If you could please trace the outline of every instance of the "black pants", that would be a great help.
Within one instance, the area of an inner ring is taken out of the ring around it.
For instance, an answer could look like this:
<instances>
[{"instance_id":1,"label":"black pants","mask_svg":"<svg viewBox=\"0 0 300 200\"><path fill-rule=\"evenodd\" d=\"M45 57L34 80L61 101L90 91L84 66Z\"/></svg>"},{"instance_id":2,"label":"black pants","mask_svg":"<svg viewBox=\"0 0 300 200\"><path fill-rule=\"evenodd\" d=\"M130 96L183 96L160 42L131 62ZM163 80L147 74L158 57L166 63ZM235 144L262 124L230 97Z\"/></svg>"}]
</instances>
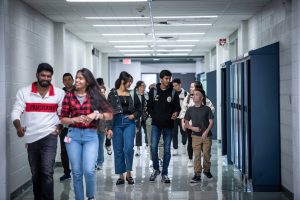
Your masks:
<instances>
[{"instance_id":1,"label":"black pants","mask_svg":"<svg viewBox=\"0 0 300 200\"><path fill-rule=\"evenodd\" d=\"M188 129L187 128L186 133L188 141L187 150L189 159L191 160L193 159L193 155L192 140L191 134L192 132Z\"/></svg>"},{"instance_id":2,"label":"black pants","mask_svg":"<svg viewBox=\"0 0 300 200\"><path fill-rule=\"evenodd\" d=\"M69 160L64 140L65 137L68 133L68 128L63 128L63 130L61 132L60 137L61 153L61 159L62 165L64 169L64 173L66 174L70 174L71 171L69 165Z\"/></svg>"},{"instance_id":3,"label":"black pants","mask_svg":"<svg viewBox=\"0 0 300 200\"><path fill-rule=\"evenodd\" d=\"M111 139L108 139L106 135L105 145L106 147L111 146Z\"/></svg>"},{"instance_id":4,"label":"black pants","mask_svg":"<svg viewBox=\"0 0 300 200\"><path fill-rule=\"evenodd\" d=\"M146 123L145 120L138 120L136 123L136 146L142 146L142 128L143 128L145 135L145 143L148 144L147 131L146 127Z\"/></svg>"},{"instance_id":5,"label":"black pants","mask_svg":"<svg viewBox=\"0 0 300 200\"><path fill-rule=\"evenodd\" d=\"M34 198L36 200L54 200L54 187L53 180L54 166L57 147L57 136L50 134L49 135L35 142L28 144L27 153L28 151L28 158L32 175L33 188Z\"/></svg>"},{"instance_id":6,"label":"black pants","mask_svg":"<svg viewBox=\"0 0 300 200\"><path fill-rule=\"evenodd\" d=\"M178 119L174 120L174 126L172 130L172 135L173 147L174 149L178 149L178 127L180 127L180 131L182 138L182 144L185 145L187 141L187 135L185 131L183 131L181 124L181 119L177 118Z\"/></svg>"}]
</instances>

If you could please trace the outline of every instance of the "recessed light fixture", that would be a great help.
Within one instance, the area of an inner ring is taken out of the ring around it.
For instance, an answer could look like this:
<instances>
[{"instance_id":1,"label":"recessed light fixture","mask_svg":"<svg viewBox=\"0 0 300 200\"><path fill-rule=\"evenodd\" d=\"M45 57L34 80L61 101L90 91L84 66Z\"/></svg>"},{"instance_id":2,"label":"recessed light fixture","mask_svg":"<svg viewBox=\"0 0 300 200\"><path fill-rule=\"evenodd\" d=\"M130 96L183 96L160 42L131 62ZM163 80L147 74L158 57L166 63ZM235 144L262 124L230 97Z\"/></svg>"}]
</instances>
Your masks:
<instances>
[{"instance_id":1,"label":"recessed light fixture","mask_svg":"<svg viewBox=\"0 0 300 200\"><path fill-rule=\"evenodd\" d=\"M108 41L111 43L142 43L153 42L153 40L132 40L126 41L127 40L123 41Z\"/></svg>"},{"instance_id":2,"label":"recessed light fixture","mask_svg":"<svg viewBox=\"0 0 300 200\"><path fill-rule=\"evenodd\" d=\"M193 50L191 49L175 49L171 50L163 49L159 49L155 51L160 52L190 52Z\"/></svg>"},{"instance_id":3,"label":"recessed light fixture","mask_svg":"<svg viewBox=\"0 0 300 200\"><path fill-rule=\"evenodd\" d=\"M200 40L176 40L176 42L198 42Z\"/></svg>"},{"instance_id":4,"label":"recessed light fixture","mask_svg":"<svg viewBox=\"0 0 300 200\"><path fill-rule=\"evenodd\" d=\"M152 54L124 54L124 56L150 56Z\"/></svg>"},{"instance_id":5,"label":"recessed light fixture","mask_svg":"<svg viewBox=\"0 0 300 200\"><path fill-rule=\"evenodd\" d=\"M186 24L172 23L169 24L169 23L165 24L153 24L156 26L210 26L213 24L209 23L204 23L190 24Z\"/></svg>"},{"instance_id":6,"label":"recessed light fixture","mask_svg":"<svg viewBox=\"0 0 300 200\"><path fill-rule=\"evenodd\" d=\"M193 47L196 45L156 45L159 47Z\"/></svg>"},{"instance_id":7,"label":"recessed light fixture","mask_svg":"<svg viewBox=\"0 0 300 200\"><path fill-rule=\"evenodd\" d=\"M159 61L161 59L157 58L154 58L153 61Z\"/></svg>"},{"instance_id":8,"label":"recessed light fixture","mask_svg":"<svg viewBox=\"0 0 300 200\"><path fill-rule=\"evenodd\" d=\"M143 36L146 34L140 33L129 33L125 34L102 34L102 36Z\"/></svg>"},{"instance_id":9,"label":"recessed light fixture","mask_svg":"<svg viewBox=\"0 0 300 200\"><path fill-rule=\"evenodd\" d=\"M155 50L118 50L121 52L152 52Z\"/></svg>"},{"instance_id":10,"label":"recessed light fixture","mask_svg":"<svg viewBox=\"0 0 300 200\"><path fill-rule=\"evenodd\" d=\"M68 2L145 2L148 0L65 0Z\"/></svg>"},{"instance_id":11,"label":"recessed light fixture","mask_svg":"<svg viewBox=\"0 0 300 200\"><path fill-rule=\"evenodd\" d=\"M149 19L149 17L135 17L127 16L129 17L124 16L122 17L85 17L85 19L89 19L102 20L122 20L133 19L138 20ZM208 18L216 18L219 16L155 16L152 18L157 19L187 19Z\"/></svg>"},{"instance_id":12,"label":"recessed light fixture","mask_svg":"<svg viewBox=\"0 0 300 200\"><path fill-rule=\"evenodd\" d=\"M149 24L111 24L107 25L101 24L102 25L96 24L92 26L97 27L148 27L151 25Z\"/></svg>"},{"instance_id":13,"label":"recessed light fixture","mask_svg":"<svg viewBox=\"0 0 300 200\"><path fill-rule=\"evenodd\" d=\"M172 53L162 54L158 53L157 56L185 56L189 54L187 53Z\"/></svg>"},{"instance_id":14,"label":"recessed light fixture","mask_svg":"<svg viewBox=\"0 0 300 200\"><path fill-rule=\"evenodd\" d=\"M213 15L211 16L155 16L152 18L157 19L186 19L201 18L216 18L219 16Z\"/></svg>"},{"instance_id":15,"label":"recessed light fixture","mask_svg":"<svg viewBox=\"0 0 300 200\"><path fill-rule=\"evenodd\" d=\"M149 46L145 45L133 45L129 46L113 46L116 48L146 48Z\"/></svg>"},{"instance_id":16,"label":"recessed light fixture","mask_svg":"<svg viewBox=\"0 0 300 200\"><path fill-rule=\"evenodd\" d=\"M149 19L149 17L85 17L85 19L101 20L128 20L133 19L138 20Z\"/></svg>"},{"instance_id":17,"label":"recessed light fixture","mask_svg":"<svg viewBox=\"0 0 300 200\"><path fill-rule=\"evenodd\" d=\"M199 33L156 33L155 35L159 36L164 35L176 35L174 36L179 35L203 35L206 33L201 32Z\"/></svg>"}]
</instances>

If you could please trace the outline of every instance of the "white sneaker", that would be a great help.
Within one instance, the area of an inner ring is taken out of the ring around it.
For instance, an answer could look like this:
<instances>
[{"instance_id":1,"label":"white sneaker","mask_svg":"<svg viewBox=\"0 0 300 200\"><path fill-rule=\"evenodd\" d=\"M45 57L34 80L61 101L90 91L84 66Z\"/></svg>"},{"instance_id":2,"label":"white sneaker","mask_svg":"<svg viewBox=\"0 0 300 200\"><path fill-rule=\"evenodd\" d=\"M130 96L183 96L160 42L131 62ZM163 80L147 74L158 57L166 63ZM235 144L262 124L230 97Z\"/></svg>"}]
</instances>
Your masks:
<instances>
[{"instance_id":1,"label":"white sneaker","mask_svg":"<svg viewBox=\"0 0 300 200\"><path fill-rule=\"evenodd\" d=\"M135 156L140 156L141 155L140 151L140 147L137 147L137 150Z\"/></svg>"},{"instance_id":2,"label":"white sneaker","mask_svg":"<svg viewBox=\"0 0 300 200\"><path fill-rule=\"evenodd\" d=\"M151 159L149 162L149 167L152 168L153 166L153 161Z\"/></svg>"},{"instance_id":3,"label":"white sneaker","mask_svg":"<svg viewBox=\"0 0 300 200\"><path fill-rule=\"evenodd\" d=\"M193 160L191 160L189 159L187 166L189 167L193 167Z\"/></svg>"},{"instance_id":4,"label":"white sneaker","mask_svg":"<svg viewBox=\"0 0 300 200\"><path fill-rule=\"evenodd\" d=\"M173 152L173 156L177 156L178 154L178 149L174 149Z\"/></svg>"}]
</instances>

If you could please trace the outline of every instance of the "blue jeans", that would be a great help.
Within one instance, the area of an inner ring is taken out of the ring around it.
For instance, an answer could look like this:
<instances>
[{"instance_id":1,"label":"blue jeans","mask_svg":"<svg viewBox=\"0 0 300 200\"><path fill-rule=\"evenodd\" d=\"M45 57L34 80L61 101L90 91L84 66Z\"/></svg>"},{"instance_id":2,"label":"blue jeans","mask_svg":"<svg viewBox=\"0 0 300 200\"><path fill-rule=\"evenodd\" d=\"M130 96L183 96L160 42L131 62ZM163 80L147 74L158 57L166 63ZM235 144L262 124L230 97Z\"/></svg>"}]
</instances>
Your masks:
<instances>
[{"instance_id":1,"label":"blue jeans","mask_svg":"<svg viewBox=\"0 0 300 200\"><path fill-rule=\"evenodd\" d=\"M170 149L172 137L172 129L160 128L155 125L152 125L151 138L151 155L152 153L153 166L154 170L159 170L158 148L158 144L161 136L163 133L164 149L163 164L162 175L168 175L168 168L171 157Z\"/></svg>"},{"instance_id":2,"label":"blue jeans","mask_svg":"<svg viewBox=\"0 0 300 200\"><path fill-rule=\"evenodd\" d=\"M95 164L97 159L99 142L96 129L69 128L68 134L72 141L68 144L66 142L66 147L71 164L72 168L73 182L76 200L83 200L84 198L83 175L84 173L86 185L86 197L94 197L95 191Z\"/></svg>"},{"instance_id":3,"label":"blue jeans","mask_svg":"<svg viewBox=\"0 0 300 200\"><path fill-rule=\"evenodd\" d=\"M123 174L121 173L132 171L132 167L134 151L133 148L134 148L135 128L135 121L133 120L128 119L126 115L120 114L118 114L114 116L113 123L113 137L112 137L114 153L115 169L115 173L118 174Z\"/></svg>"},{"instance_id":4,"label":"blue jeans","mask_svg":"<svg viewBox=\"0 0 300 200\"><path fill-rule=\"evenodd\" d=\"M103 132L98 132L98 136L99 144L98 152L97 165L103 166L104 158L104 145L105 133Z\"/></svg>"},{"instance_id":5,"label":"blue jeans","mask_svg":"<svg viewBox=\"0 0 300 200\"><path fill-rule=\"evenodd\" d=\"M35 200L54 200L54 192L53 175L54 171L53 168L54 166L57 147L57 136L53 135L54 134L49 134L49 135L37 141L28 144L27 153L28 151L28 158L32 175L33 191Z\"/></svg>"}]
</instances>

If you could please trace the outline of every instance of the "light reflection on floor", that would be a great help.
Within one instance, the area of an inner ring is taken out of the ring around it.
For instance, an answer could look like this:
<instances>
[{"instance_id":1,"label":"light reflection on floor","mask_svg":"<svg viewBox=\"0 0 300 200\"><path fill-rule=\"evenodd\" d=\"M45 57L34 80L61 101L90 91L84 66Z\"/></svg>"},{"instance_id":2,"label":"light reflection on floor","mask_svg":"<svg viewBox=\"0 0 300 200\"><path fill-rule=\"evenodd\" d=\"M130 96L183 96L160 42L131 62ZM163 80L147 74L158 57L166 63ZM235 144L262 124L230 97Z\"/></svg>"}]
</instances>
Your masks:
<instances>
[{"instance_id":1,"label":"light reflection on floor","mask_svg":"<svg viewBox=\"0 0 300 200\"><path fill-rule=\"evenodd\" d=\"M114 174L114 168L113 155L110 156L105 153L105 158L104 169L96 173L97 178L96 193L96 199L112 200L127 199L149 199L153 200L168 199L176 200L193 199L218 200L225 199L242 200L259 199L264 200L268 199L284 200L288 198L281 193L257 193L249 192L249 189L242 185L240 172L231 165L227 165L226 158L221 156L221 149L220 145L215 141L213 142L211 171L214 177L211 181L202 176L202 182L197 184L190 184L189 182L193 175L193 167L187 167L188 158L185 150L179 145L179 156L172 156L169 168L169 176L171 180L171 184L165 184L160 182L160 177L154 182L149 182L149 177L152 170L149 166L149 150L145 145L142 149L142 155L139 157L134 157L134 167L133 176L135 180L135 185L126 185L116 186L115 183L118 176ZM63 172L62 168L56 168L54 177L55 181L55 199L62 200L74 199L74 195L72 187L72 181L59 182L59 178ZM33 198L32 187L17 198L17 200L28 200Z\"/></svg>"}]
</instances>

